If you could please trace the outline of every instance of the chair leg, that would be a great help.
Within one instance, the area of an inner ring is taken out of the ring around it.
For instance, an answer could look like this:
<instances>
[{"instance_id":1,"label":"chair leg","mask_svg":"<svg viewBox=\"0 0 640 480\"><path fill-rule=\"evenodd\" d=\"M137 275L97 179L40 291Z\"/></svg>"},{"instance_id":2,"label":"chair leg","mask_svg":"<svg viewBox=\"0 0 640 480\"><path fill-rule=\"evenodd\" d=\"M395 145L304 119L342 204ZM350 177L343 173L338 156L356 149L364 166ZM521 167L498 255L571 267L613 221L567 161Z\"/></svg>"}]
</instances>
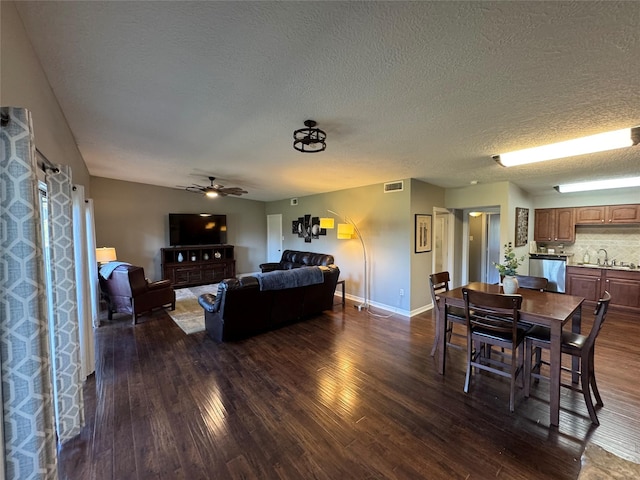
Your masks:
<instances>
[{"instance_id":1,"label":"chair leg","mask_svg":"<svg viewBox=\"0 0 640 480\"><path fill-rule=\"evenodd\" d=\"M593 349L590 353L589 364L590 369L589 374L591 388L595 397L597 406L603 406L603 402L598 390L596 380L595 374L594 359L594 352Z\"/></svg>"},{"instance_id":2,"label":"chair leg","mask_svg":"<svg viewBox=\"0 0 640 480\"><path fill-rule=\"evenodd\" d=\"M592 423L599 426L599 423L592 400L589 385L590 387L590 375L589 375L591 366L589 364L588 354L587 356L581 359L581 386L584 398Z\"/></svg>"},{"instance_id":3,"label":"chair leg","mask_svg":"<svg viewBox=\"0 0 640 480\"><path fill-rule=\"evenodd\" d=\"M525 342L524 367L524 395L527 399L530 395L531 376L532 366L532 342L528 338Z\"/></svg>"},{"instance_id":4,"label":"chair leg","mask_svg":"<svg viewBox=\"0 0 640 480\"><path fill-rule=\"evenodd\" d=\"M434 340L430 354L430 356L434 357L437 348L438 346L439 335L438 331L436 331Z\"/></svg>"},{"instance_id":5,"label":"chair leg","mask_svg":"<svg viewBox=\"0 0 640 480\"><path fill-rule=\"evenodd\" d=\"M467 346L467 368L464 389L464 393L468 393L469 389L471 372L471 366L473 355L473 344L472 340L468 337Z\"/></svg>"},{"instance_id":6,"label":"chair leg","mask_svg":"<svg viewBox=\"0 0 640 480\"><path fill-rule=\"evenodd\" d=\"M510 412L513 413L515 409L515 389L517 378L517 374L519 369L518 358L518 350L520 350L520 358L524 357L523 356L521 348L522 344L517 348L513 348L511 351L511 360L510 371L511 375L510 380L510 397L509 404Z\"/></svg>"},{"instance_id":7,"label":"chair leg","mask_svg":"<svg viewBox=\"0 0 640 480\"><path fill-rule=\"evenodd\" d=\"M430 356L434 356L438 346L439 340L439 331L436 324L436 330L434 340L430 354ZM445 322L445 336L448 329L448 326ZM446 323L446 318L445 321Z\"/></svg>"}]
</instances>

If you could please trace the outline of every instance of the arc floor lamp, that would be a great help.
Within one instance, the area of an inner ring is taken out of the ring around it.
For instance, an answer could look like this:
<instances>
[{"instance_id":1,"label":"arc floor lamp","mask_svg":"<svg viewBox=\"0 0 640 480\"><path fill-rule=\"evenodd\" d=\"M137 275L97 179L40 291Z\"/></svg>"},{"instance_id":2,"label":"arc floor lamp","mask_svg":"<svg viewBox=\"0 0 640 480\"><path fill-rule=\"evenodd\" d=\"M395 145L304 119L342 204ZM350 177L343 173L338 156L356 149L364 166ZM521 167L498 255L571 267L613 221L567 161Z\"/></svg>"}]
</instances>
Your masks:
<instances>
[{"instance_id":1,"label":"arc floor lamp","mask_svg":"<svg viewBox=\"0 0 640 480\"><path fill-rule=\"evenodd\" d=\"M337 230L337 239L349 239L353 238L354 231L361 243L363 254L364 276L363 275L364 291L364 297L363 302L355 306L360 311L369 309L369 289L367 261L367 257L366 246L362 235L356 223L350 218L340 214L332 210L328 209L328 212L340 218L342 218L344 223L339 223ZM327 220L324 228L333 228L333 224L332 219L321 219L321 227L323 220Z\"/></svg>"}]
</instances>

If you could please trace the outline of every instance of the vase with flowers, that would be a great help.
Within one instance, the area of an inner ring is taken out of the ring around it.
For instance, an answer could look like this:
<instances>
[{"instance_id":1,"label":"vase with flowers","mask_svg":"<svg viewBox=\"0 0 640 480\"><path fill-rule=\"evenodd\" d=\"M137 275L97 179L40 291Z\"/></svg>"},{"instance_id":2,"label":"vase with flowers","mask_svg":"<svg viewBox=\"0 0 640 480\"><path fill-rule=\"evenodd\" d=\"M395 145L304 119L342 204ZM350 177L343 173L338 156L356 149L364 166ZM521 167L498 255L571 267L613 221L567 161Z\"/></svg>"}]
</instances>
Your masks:
<instances>
[{"instance_id":1,"label":"vase with flowers","mask_svg":"<svg viewBox=\"0 0 640 480\"><path fill-rule=\"evenodd\" d=\"M517 269L525 259L525 256L517 257L513 250L512 243L505 244L504 261L501 263L494 263L494 265L498 271L502 280L503 286L503 290L505 294L513 294L517 292L518 284L516 277Z\"/></svg>"}]
</instances>

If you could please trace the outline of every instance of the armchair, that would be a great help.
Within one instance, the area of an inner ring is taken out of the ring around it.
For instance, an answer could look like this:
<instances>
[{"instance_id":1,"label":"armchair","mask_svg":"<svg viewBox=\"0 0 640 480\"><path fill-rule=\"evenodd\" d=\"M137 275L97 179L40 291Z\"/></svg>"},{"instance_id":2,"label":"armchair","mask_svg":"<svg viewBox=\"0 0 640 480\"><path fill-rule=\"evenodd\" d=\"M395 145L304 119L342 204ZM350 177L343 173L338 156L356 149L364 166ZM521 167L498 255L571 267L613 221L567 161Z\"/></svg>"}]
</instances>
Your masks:
<instances>
[{"instance_id":1,"label":"armchair","mask_svg":"<svg viewBox=\"0 0 640 480\"><path fill-rule=\"evenodd\" d=\"M143 268L127 264L121 264L103 276L104 271L99 275L100 287L108 308L108 318L112 319L113 312L132 314L132 322L136 325L138 316L155 308L170 306L171 310L175 310L175 293L169 280L163 280L149 283L145 277Z\"/></svg>"}]
</instances>

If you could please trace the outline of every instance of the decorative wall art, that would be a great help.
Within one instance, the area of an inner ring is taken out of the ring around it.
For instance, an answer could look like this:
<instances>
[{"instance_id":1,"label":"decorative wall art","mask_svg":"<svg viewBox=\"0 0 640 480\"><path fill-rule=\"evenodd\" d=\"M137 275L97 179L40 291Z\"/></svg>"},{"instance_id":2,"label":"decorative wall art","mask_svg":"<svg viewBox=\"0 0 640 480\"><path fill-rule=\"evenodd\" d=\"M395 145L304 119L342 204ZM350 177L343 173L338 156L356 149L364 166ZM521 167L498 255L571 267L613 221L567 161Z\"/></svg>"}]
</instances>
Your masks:
<instances>
[{"instance_id":1,"label":"decorative wall art","mask_svg":"<svg viewBox=\"0 0 640 480\"><path fill-rule=\"evenodd\" d=\"M518 247L526 245L528 241L528 220L529 208L524 208L516 207L515 232L515 247Z\"/></svg>"},{"instance_id":2,"label":"decorative wall art","mask_svg":"<svg viewBox=\"0 0 640 480\"><path fill-rule=\"evenodd\" d=\"M422 253L432 251L432 215L428 214L415 214L415 253Z\"/></svg>"},{"instance_id":3,"label":"decorative wall art","mask_svg":"<svg viewBox=\"0 0 640 480\"><path fill-rule=\"evenodd\" d=\"M320 217L313 217L307 213L304 217L300 217L296 220L292 221L292 234L297 234L299 238L304 238L305 243L310 243L314 239L318 239L320 235L326 235L326 229L320 228Z\"/></svg>"}]
</instances>

